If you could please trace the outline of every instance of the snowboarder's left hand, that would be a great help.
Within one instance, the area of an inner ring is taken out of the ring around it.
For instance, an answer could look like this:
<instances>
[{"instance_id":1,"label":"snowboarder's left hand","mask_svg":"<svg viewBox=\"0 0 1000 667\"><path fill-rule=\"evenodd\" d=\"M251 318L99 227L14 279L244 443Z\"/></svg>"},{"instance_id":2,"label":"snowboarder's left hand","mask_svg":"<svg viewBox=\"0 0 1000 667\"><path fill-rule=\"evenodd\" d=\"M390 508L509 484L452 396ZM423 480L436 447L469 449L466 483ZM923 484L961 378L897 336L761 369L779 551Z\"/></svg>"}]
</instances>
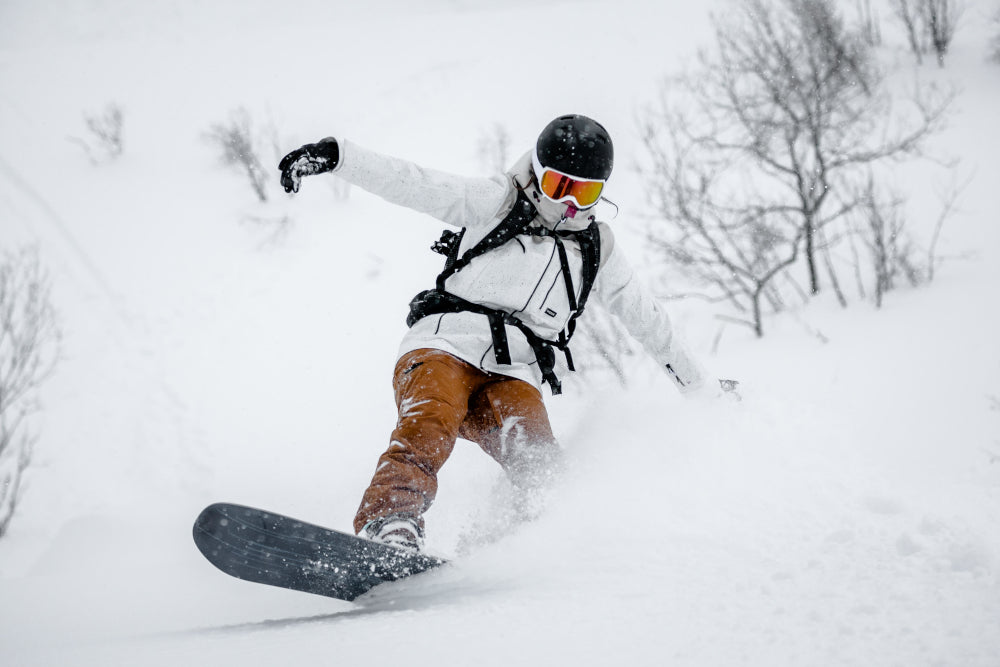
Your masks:
<instances>
[{"instance_id":1,"label":"snowboarder's left hand","mask_svg":"<svg viewBox=\"0 0 1000 667\"><path fill-rule=\"evenodd\" d=\"M280 162L278 167L281 172L281 183L286 193L299 192L301 177L332 171L337 165L339 161L339 145L334 137L327 137L316 143L307 144L287 154Z\"/></svg>"}]
</instances>

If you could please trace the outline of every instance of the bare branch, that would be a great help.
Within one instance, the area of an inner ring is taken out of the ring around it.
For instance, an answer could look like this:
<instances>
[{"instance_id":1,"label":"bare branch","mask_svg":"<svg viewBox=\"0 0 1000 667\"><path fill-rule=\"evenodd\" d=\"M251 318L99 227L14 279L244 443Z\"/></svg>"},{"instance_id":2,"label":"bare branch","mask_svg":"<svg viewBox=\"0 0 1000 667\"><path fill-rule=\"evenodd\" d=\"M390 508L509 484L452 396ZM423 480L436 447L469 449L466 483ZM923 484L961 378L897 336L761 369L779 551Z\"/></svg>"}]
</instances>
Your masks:
<instances>
[{"instance_id":1,"label":"bare branch","mask_svg":"<svg viewBox=\"0 0 1000 667\"><path fill-rule=\"evenodd\" d=\"M35 436L27 428L28 417L38 409L38 392L41 385L54 369L58 359L59 332L50 298L50 282L42 269L36 248L0 255L0 538L4 534L17 506L22 474L29 464Z\"/></svg>"},{"instance_id":2,"label":"bare branch","mask_svg":"<svg viewBox=\"0 0 1000 667\"><path fill-rule=\"evenodd\" d=\"M111 101L99 114L85 114L84 119L88 132L87 139L69 136L69 140L81 147L92 164L97 165L115 160L122 155L124 148L124 113L120 105Z\"/></svg>"}]
</instances>

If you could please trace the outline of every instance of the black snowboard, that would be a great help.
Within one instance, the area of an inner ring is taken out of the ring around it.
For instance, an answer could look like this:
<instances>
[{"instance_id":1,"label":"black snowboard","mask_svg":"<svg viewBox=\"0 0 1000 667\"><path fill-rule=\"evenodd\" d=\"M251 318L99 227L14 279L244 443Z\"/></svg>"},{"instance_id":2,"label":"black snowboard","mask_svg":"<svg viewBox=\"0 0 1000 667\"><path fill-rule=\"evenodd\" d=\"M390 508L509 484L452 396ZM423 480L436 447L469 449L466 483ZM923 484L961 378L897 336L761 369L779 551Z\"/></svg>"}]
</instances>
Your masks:
<instances>
[{"instance_id":1,"label":"black snowboard","mask_svg":"<svg viewBox=\"0 0 1000 667\"><path fill-rule=\"evenodd\" d=\"M210 562L224 572L236 578L351 601L382 583L393 581L443 565L444 560L396 548L266 511L238 505L217 503L203 510L194 524L193 535L197 547Z\"/></svg>"}]
</instances>

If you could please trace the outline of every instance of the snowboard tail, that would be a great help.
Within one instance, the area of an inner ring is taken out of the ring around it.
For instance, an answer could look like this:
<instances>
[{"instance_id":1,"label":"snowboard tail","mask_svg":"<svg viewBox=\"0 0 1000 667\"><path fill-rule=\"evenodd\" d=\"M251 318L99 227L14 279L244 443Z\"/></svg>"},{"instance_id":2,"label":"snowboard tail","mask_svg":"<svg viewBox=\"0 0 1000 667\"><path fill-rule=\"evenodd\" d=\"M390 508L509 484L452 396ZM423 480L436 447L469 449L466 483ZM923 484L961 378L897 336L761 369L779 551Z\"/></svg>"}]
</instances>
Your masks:
<instances>
[{"instance_id":1,"label":"snowboard tail","mask_svg":"<svg viewBox=\"0 0 1000 667\"><path fill-rule=\"evenodd\" d=\"M227 574L244 580L351 601L382 583L393 581L440 566L446 561L311 524L278 514L240 505L216 503L203 510L195 522L193 530L194 541L201 552L212 564Z\"/></svg>"}]
</instances>

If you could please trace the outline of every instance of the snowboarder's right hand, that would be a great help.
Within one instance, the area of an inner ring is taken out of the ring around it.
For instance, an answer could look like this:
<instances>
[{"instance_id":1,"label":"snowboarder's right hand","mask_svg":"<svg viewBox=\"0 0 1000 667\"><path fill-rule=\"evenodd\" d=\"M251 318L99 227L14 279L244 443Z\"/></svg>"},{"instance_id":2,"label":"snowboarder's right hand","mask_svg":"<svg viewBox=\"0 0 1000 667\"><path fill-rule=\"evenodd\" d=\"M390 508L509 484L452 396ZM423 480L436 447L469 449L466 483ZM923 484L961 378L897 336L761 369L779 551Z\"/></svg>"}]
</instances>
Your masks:
<instances>
[{"instance_id":1,"label":"snowboarder's right hand","mask_svg":"<svg viewBox=\"0 0 1000 667\"><path fill-rule=\"evenodd\" d=\"M718 379L717 384L710 382L703 383L693 389L684 391L684 395L690 398L698 400L712 400L727 399L736 402L742 401L742 397L738 389L740 385L740 381L729 379Z\"/></svg>"},{"instance_id":2,"label":"snowboarder's right hand","mask_svg":"<svg viewBox=\"0 0 1000 667\"><path fill-rule=\"evenodd\" d=\"M280 162L278 167L281 172L281 183L286 193L299 192L301 177L332 171L337 165L339 161L339 145L334 137L327 137L316 143L307 144L287 154Z\"/></svg>"},{"instance_id":3,"label":"snowboarder's right hand","mask_svg":"<svg viewBox=\"0 0 1000 667\"><path fill-rule=\"evenodd\" d=\"M739 381L730 379L718 379L723 396L738 402L742 401L742 397L738 390L740 383Z\"/></svg>"}]
</instances>

